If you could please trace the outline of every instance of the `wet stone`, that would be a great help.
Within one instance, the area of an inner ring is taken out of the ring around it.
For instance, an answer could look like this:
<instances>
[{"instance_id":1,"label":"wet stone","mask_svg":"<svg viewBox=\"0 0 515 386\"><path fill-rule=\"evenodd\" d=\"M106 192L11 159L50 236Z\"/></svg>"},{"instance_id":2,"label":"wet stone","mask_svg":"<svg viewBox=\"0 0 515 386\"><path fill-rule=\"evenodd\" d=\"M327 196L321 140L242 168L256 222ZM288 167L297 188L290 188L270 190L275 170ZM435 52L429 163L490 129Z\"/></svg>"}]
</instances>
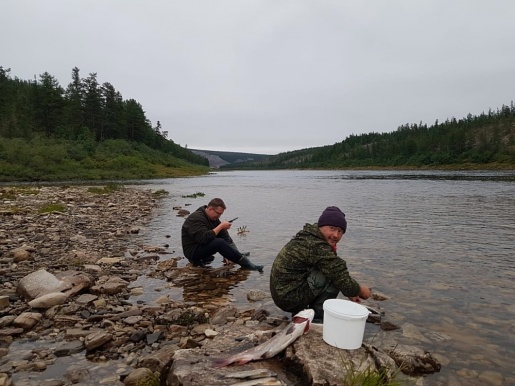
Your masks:
<instances>
[{"instance_id":1,"label":"wet stone","mask_svg":"<svg viewBox=\"0 0 515 386\"><path fill-rule=\"evenodd\" d=\"M9 296L2 295L4 296L0 296L0 310L7 308L10 304Z\"/></svg>"},{"instance_id":2,"label":"wet stone","mask_svg":"<svg viewBox=\"0 0 515 386\"><path fill-rule=\"evenodd\" d=\"M76 340L75 341L67 342L63 344L57 346L54 352L54 355L58 357L68 356L72 354L77 353L85 349L83 341Z\"/></svg>"},{"instance_id":3,"label":"wet stone","mask_svg":"<svg viewBox=\"0 0 515 386\"><path fill-rule=\"evenodd\" d=\"M143 320L143 317L141 316L129 316L131 317L124 318L123 321L125 324L130 325L134 325Z\"/></svg>"},{"instance_id":4,"label":"wet stone","mask_svg":"<svg viewBox=\"0 0 515 386\"><path fill-rule=\"evenodd\" d=\"M81 294L76 300L77 303L82 304L87 304L97 299L98 297L98 296L90 294Z\"/></svg>"},{"instance_id":5,"label":"wet stone","mask_svg":"<svg viewBox=\"0 0 515 386\"><path fill-rule=\"evenodd\" d=\"M130 340L133 342L139 342L145 339L147 333L143 330L137 330L130 335Z\"/></svg>"},{"instance_id":6,"label":"wet stone","mask_svg":"<svg viewBox=\"0 0 515 386\"><path fill-rule=\"evenodd\" d=\"M150 345L158 341L163 336L163 332L162 331L158 331L147 335L146 338L147 344L151 344Z\"/></svg>"}]
</instances>

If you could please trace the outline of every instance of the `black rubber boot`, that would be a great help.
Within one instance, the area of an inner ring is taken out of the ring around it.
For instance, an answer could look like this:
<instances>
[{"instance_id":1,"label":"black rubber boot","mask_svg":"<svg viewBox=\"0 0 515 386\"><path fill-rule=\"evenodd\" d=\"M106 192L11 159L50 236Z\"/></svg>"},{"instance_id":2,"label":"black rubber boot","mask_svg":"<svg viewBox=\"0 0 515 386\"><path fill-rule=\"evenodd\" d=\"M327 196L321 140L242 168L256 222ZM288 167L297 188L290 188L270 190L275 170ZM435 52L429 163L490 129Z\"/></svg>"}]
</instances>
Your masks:
<instances>
[{"instance_id":1,"label":"black rubber boot","mask_svg":"<svg viewBox=\"0 0 515 386\"><path fill-rule=\"evenodd\" d=\"M229 244L229 245L242 256L247 257L251 256L250 255L250 252L240 252L236 245L233 243Z\"/></svg>"},{"instance_id":2,"label":"black rubber boot","mask_svg":"<svg viewBox=\"0 0 515 386\"><path fill-rule=\"evenodd\" d=\"M309 308L311 308L315 311L315 315L312 323L322 323L324 318L323 304L326 300L333 299L337 297L339 292L332 292L324 291L315 298L310 304Z\"/></svg>"},{"instance_id":3,"label":"black rubber boot","mask_svg":"<svg viewBox=\"0 0 515 386\"><path fill-rule=\"evenodd\" d=\"M256 265L251 262L248 258L247 256L242 255L240 259L237 263L238 264L243 268L251 270L256 270L260 272L263 272L264 265Z\"/></svg>"}]
</instances>

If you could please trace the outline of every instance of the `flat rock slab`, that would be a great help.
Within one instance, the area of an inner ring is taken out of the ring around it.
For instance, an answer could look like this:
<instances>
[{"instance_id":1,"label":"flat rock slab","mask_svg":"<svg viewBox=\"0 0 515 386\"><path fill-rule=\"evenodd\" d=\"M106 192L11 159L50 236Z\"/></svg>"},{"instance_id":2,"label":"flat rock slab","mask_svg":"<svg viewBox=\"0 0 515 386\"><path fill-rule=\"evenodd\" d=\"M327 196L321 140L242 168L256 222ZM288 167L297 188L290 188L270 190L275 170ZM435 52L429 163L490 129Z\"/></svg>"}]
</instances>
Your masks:
<instances>
[{"instance_id":1,"label":"flat rock slab","mask_svg":"<svg viewBox=\"0 0 515 386\"><path fill-rule=\"evenodd\" d=\"M172 366L168 374L167 385L171 386L222 385L231 385L235 383L234 379L229 378L230 374L238 371L259 370L276 372L278 381L285 385L336 386L341 386L347 370L359 371L368 367L372 369L376 368L374 360L363 347L355 350L345 350L336 348L328 344L323 340L322 325L312 325L309 333L304 335L299 338L285 350L285 355L278 354L276 357L266 360L253 361L243 365L231 365L220 368L213 368L213 360L223 358L253 347L257 344L262 331L246 326L234 326L206 342L202 348L176 350Z\"/></svg>"},{"instance_id":2,"label":"flat rock slab","mask_svg":"<svg viewBox=\"0 0 515 386\"><path fill-rule=\"evenodd\" d=\"M287 348L286 353L286 359L302 367L305 374L308 379L308 384L314 386L341 386L344 377L346 373L346 368L352 368L357 369L370 366L372 368L376 367L374 361L363 347L353 350L349 350L339 349L328 344L323 339L323 333L322 325L318 324L312 324L309 333L304 335Z\"/></svg>"},{"instance_id":3,"label":"flat rock slab","mask_svg":"<svg viewBox=\"0 0 515 386\"><path fill-rule=\"evenodd\" d=\"M242 365L234 365L218 368L213 368L213 361L253 347L255 343L252 335L258 330L245 326L233 326L211 340L207 340L202 348L176 350L173 359L173 364L168 374L167 385L172 386L189 386L208 385L212 386L225 385L232 385L238 382L230 376L236 372L252 370L263 370L263 374L273 373L277 375L276 379L286 385L299 385L299 383L288 379L287 374L282 371L277 359L255 361Z\"/></svg>"}]
</instances>

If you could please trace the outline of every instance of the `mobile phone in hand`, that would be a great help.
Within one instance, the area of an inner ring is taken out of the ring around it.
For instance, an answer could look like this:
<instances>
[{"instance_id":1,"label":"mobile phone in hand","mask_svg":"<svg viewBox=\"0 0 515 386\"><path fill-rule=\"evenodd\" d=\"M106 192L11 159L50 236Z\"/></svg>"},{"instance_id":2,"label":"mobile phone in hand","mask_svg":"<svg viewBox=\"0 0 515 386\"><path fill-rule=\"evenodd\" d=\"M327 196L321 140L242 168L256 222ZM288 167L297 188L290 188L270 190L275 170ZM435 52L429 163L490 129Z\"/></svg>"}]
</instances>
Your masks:
<instances>
[{"instance_id":1,"label":"mobile phone in hand","mask_svg":"<svg viewBox=\"0 0 515 386\"><path fill-rule=\"evenodd\" d=\"M234 221L238 219L238 217L237 217L233 219L228 221L228 222L232 223Z\"/></svg>"}]
</instances>

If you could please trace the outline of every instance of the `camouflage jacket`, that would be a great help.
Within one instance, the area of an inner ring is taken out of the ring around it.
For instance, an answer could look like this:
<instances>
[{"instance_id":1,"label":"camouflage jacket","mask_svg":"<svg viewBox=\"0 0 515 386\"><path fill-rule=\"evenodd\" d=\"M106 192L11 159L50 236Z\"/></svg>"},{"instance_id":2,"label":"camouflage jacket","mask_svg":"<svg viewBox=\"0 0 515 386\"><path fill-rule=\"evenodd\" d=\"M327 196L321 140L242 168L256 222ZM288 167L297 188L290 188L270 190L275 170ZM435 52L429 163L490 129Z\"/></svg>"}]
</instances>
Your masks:
<instances>
[{"instance_id":1,"label":"camouflage jacket","mask_svg":"<svg viewBox=\"0 0 515 386\"><path fill-rule=\"evenodd\" d=\"M275 304L283 310L292 312L310 303L314 297L313 293L308 284L307 279L312 269L317 269L322 272L336 289L349 297L358 295L360 290L360 284L350 276L345 261L338 256L331 246L325 240L317 224L306 224L303 229L296 234L281 250L274 261L270 276L270 289Z\"/></svg>"},{"instance_id":2,"label":"camouflage jacket","mask_svg":"<svg viewBox=\"0 0 515 386\"><path fill-rule=\"evenodd\" d=\"M213 221L208 218L205 212L207 206L205 205L200 207L194 212L189 215L182 226L181 235L182 246L185 257L189 259L193 256L197 245L206 245L217 237L222 238L227 241L228 244L233 244L233 241L226 229L221 230L217 236L212 230L222 222L218 219Z\"/></svg>"}]
</instances>

